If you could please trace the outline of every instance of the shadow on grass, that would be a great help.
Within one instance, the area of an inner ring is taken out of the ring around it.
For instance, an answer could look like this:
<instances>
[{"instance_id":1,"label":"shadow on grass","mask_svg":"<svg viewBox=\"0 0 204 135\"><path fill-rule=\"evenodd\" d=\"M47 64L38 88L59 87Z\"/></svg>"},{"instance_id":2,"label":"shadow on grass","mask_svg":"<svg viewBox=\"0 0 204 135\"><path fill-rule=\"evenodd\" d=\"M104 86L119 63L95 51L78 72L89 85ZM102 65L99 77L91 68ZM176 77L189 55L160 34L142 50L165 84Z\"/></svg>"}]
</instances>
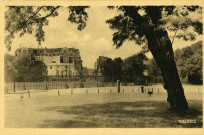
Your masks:
<instances>
[{"instance_id":1,"label":"shadow on grass","mask_svg":"<svg viewBox=\"0 0 204 135\"><path fill-rule=\"evenodd\" d=\"M169 104L165 101L148 101L126 102L107 103L101 104L90 104L78 106L66 107L57 107L59 106L54 107L46 108L40 111L55 111L67 115L67 119L60 120L60 118L51 120L45 120L43 124L39 127L54 128L112 128L152 128L173 127L184 128L182 127L191 128L195 127L200 129L202 126L202 101L197 101L188 101L191 108L183 113L175 113L169 109ZM179 123L179 120L186 120L188 119L195 119L197 123Z\"/></svg>"}]
</instances>

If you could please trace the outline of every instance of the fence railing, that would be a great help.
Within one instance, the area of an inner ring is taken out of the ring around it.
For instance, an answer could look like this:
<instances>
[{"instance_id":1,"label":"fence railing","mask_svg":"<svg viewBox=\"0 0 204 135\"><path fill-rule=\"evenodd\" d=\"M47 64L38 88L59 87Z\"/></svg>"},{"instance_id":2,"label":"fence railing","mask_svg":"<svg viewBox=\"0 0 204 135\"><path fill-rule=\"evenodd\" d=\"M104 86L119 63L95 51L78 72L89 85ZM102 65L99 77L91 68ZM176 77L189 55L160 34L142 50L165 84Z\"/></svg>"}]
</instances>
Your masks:
<instances>
[{"instance_id":1,"label":"fence railing","mask_svg":"<svg viewBox=\"0 0 204 135\"><path fill-rule=\"evenodd\" d=\"M107 82L89 81L82 82L80 81L69 81L71 82L65 81L50 81L46 82L5 82L5 83L4 87L5 91L9 91L24 90L37 89L42 90L59 89L77 88L84 88L101 87L112 87L117 86L117 83L115 82ZM132 86L135 84L133 83L121 83L122 86Z\"/></svg>"}]
</instances>

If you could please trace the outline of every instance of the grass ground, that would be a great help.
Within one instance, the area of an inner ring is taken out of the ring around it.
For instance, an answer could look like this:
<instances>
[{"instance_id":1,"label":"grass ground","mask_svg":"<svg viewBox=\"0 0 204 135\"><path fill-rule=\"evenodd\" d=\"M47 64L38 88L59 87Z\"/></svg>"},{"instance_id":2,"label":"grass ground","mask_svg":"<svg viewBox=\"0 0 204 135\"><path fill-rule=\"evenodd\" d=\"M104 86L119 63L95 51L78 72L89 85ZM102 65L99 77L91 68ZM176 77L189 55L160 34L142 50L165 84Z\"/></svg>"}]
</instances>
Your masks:
<instances>
[{"instance_id":1,"label":"grass ground","mask_svg":"<svg viewBox=\"0 0 204 135\"><path fill-rule=\"evenodd\" d=\"M15 93L9 93L5 94L5 127L8 128L96 128L94 127L101 128L163 128L167 127L188 128L198 128L202 127L202 94L201 87L199 94L197 89L189 91L185 94L189 104L190 109L183 113L177 113L173 112L169 109L169 105L166 100L167 96L165 90L155 91L151 97L146 93L138 93L137 87L133 93L132 88L126 89L125 93L116 93L116 89L102 88L99 94L97 93L97 89L90 89L86 95L86 89L78 89L74 90L73 95L70 94L70 90L59 90L60 93L58 97L58 90L40 91L34 90L30 90L30 97L29 99L27 91L19 91ZM192 120L196 123L180 123L179 120Z\"/></svg>"}]
</instances>

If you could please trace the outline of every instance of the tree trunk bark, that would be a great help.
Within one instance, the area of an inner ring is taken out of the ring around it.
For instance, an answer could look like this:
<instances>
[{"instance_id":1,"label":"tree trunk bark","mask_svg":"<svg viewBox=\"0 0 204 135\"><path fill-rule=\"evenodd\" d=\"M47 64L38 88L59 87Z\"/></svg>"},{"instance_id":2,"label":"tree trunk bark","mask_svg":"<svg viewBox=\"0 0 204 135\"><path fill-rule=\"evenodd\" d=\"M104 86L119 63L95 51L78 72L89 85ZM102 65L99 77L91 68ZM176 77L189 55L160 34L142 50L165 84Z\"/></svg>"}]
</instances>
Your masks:
<instances>
[{"instance_id":1,"label":"tree trunk bark","mask_svg":"<svg viewBox=\"0 0 204 135\"><path fill-rule=\"evenodd\" d=\"M184 94L184 91L179 77L174 59L173 49L172 48L172 44L168 36L168 35L167 31L161 29L159 30L155 30L152 28L149 29L145 31L145 35L147 39L148 43L148 47L152 54L154 58L162 73L162 75L164 83L164 87L167 91L168 95L167 101L170 103L171 109L178 110L184 110L188 109L188 104Z\"/></svg>"}]
</instances>

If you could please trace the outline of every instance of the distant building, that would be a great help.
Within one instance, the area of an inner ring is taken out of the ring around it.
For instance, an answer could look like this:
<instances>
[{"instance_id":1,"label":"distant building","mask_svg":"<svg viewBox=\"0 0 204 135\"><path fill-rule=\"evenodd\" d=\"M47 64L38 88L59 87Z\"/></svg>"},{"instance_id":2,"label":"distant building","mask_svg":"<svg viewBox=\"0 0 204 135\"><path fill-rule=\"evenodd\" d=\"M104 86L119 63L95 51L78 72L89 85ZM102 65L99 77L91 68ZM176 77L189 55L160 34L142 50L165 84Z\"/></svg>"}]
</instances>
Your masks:
<instances>
[{"instance_id":1,"label":"distant building","mask_svg":"<svg viewBox=\"0 0 204 135\"><path fill-rule=\"evenodd\" d=\"M87 67L82 67L82 75L85 76L89 76L88 69Z\"/></svg>"},{"instance_id":2,"label":"distant building","mask_svg":"<svg viewBox=\"0 0 204 135\"><path fill-rule=\"evenodd\" d=\"M95 75L101 75L103 69L102 68L102 63L108 59L108 57L100 56L99 56L96 61L95 64L94 68L95 66L94 70L95 68Z\"/></svg>"},{"instance_id":3,"label":"distant building","mask_svg":"<svg viewBox=\"0 0 204 135\"><path fill-rule=\"evenodd\" d=\"M80 55L79 49L72 48L68 48L64 47L65 48L50 48L52 49L44 48L20 48L15 51L15 56L16 58L20 58L24 56L30 57L32 61L33 60L38 60L44 62L47 67L47 75L50 76L62 76L60 77L67 76L78 76L82 70L82 61Z\"/></svg>"}]
</instances>

